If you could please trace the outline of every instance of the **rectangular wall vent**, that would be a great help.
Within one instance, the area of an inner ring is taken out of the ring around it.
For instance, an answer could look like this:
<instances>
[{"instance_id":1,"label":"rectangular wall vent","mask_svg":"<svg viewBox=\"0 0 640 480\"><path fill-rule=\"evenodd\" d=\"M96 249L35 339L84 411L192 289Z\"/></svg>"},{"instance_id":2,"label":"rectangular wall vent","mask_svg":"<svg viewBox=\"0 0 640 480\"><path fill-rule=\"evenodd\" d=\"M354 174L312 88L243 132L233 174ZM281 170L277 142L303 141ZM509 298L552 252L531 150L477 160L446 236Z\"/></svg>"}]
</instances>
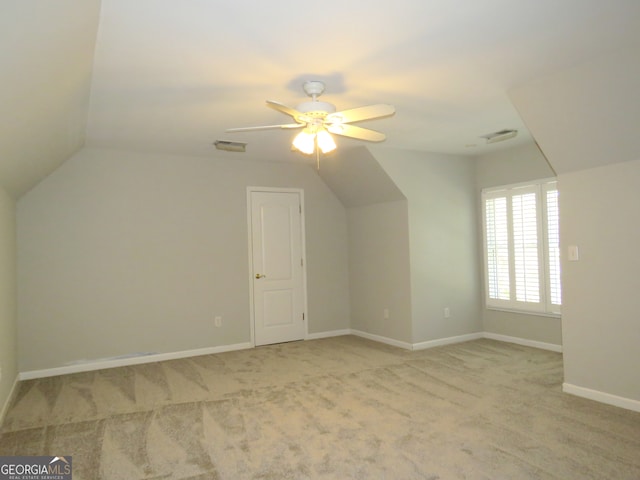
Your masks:
<instances>
[{"instance_id":1,"label":"rectangular wall vent","mask_svg":"<svg viewBox=\"0 0 640 480\"><path fill-rule=\"evenodd\" d=\"M485 138L488 144L494 143L507 140L513 138L518 134L518 130L509 129L505 129L500 131L487 134L480 137Z\"/></svg>"},{"instance_id":2,"label":"rectangular wall vent","mask_svg":"<svg viewBox=\"0 0 640 480\"><path fill-rule=\"evenodd\" d=\"M226 141L216 140L214 143L216 149L221 150L235 152L246 152L246 143Z\"/></svg>"}]
</instances>

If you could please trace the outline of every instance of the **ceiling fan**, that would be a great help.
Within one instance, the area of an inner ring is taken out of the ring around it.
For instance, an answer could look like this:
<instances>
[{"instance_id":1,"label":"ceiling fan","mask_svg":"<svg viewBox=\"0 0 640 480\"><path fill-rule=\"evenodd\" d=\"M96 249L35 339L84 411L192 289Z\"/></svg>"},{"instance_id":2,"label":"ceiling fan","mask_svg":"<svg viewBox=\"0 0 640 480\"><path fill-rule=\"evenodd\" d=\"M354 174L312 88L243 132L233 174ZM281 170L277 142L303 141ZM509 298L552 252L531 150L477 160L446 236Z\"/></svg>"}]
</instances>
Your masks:
<instances>
[{"instance_id":1,"label":"ceiling fan","mask_svg":"<svg viewBox=\"0 0 640 480\"><path fill-rule=\"evenodd\" d=\"M267 106L291 116L296 123L227 129L227 132L240 132L273 129L289 129L304 128L293 140L293 147L305 154L321 151L327 153L335 149L336 145L330 133L352 138L374 142L384 141L386 137L383 133L350 124L359 121L370 120L392 115L396 112L394 106L386 104L380 104L365 106L337 112L335 105L316 99L326 90L323 81L308 81L303 84L304 92L313 99L298 105L295 109L274 101L266 100Z\"/></svg>"}]
</instances>

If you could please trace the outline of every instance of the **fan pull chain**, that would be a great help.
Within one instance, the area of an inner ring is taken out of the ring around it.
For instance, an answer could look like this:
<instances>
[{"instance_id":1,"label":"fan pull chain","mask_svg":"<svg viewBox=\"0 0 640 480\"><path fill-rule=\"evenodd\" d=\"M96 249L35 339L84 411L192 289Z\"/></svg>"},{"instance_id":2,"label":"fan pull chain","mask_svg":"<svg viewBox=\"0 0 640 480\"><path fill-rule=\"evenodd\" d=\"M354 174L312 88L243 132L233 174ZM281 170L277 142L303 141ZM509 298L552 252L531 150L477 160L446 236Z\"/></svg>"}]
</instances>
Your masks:
<instances>
[{"instance_id":1,"label":"fan pull chain","mask_svg":"<svg viewBox=\"0 0 640 480\"><path fill-rule=\"evenodd\" d=\"M317 136L316 134L315 141L315 148L316 154L317 168L318 172L320 169L320 158L318 144Z\"/></svg>"}]
</instances>

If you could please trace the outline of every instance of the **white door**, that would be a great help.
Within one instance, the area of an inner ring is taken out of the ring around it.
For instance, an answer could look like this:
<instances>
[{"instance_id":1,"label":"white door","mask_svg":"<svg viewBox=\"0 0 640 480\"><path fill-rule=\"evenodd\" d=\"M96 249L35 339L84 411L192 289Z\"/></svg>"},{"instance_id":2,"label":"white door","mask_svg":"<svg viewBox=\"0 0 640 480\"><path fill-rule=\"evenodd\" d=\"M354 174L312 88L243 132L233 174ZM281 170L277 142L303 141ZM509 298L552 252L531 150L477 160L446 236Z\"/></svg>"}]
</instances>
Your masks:
<instances>
[{"instance_id":1,"label":"white door","mask_svg":"<svg viewBox=\"0 0 640 480\"><path fill-rule=\"evenodd\" d=\"M304 314L305 296L304 287L303 236L301 192L263 191L250 191L250 204L253 300L254 330L255 345L263 345L303 339L306 331Z\"/></svg>"}]
</instances>

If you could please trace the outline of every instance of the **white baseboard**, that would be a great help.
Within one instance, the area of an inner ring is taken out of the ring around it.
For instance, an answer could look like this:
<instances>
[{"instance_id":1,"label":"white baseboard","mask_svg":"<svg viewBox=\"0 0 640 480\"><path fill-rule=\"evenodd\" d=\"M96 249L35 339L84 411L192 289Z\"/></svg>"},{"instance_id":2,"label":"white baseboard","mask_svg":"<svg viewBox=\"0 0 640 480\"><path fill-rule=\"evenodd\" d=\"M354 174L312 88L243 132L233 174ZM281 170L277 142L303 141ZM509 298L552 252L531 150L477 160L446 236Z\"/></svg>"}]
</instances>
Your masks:
<instances>
[{"instance_id":1,"label":"white baseboard","mask_svg":"<svg viewBox=\"0 0 640 480\"><path fill-rule=\"evenodd\" d=\"M138 356L122 358L98 360L47 369L22 372L18 375L19 380L26 380L75 373L140 364L199 356L253 348L252 343L240 343L236 344L174 352L155 354L145 354Z\"/></svg>"},{"instance_id":2,"label":"white baseboard","mask_svg":"<svg viewBox=\"0 0 640 480\"><path fill-rule=\"evenodd\" d=\"M409 350L420 350L469 341L483 338L487 338L505 342L518 344L531 347L558 352L562 352L562 346L558 345L530 340L521 338L495 334L488 332L479 332L444 338L421 342L413 344L353 329L349 331L345 330L343 334L351 334L379 342Z\"/></svg>"},{"instance_id":3,"label":"white baseboard","mask_svg":"<svg viewBox=\"0 0 640 480\"><path fill-rule=\"evenodd\" d=\"M412 350L412 344L394 339L361 331L353 329L351 329L350 333L357 336L371 340L390 345L409 350Z\"/></svg>"},{"instance_id":4,"label":"white baseboard","mask_svg":"<svg viewBox=\"0 0 640 480\"><path fill-rule=\"evenodd\" d=\"M484 332L483 337L486 338L509 343L513 343L525 346L547 350L562 353L562 345L560 345L542 342L516 337L509 336L497 334L489 332Z\"/></svg>"},{"instance_id":5,"label":"white baseboard","mask_svg":"<svg viewBox=\"0 0 640 480\"><path fill-rule=\"evenodd\" d=\"M439 339L421 342L412 345L412 350L420 350L432 348L451 344L460 343L477 339L484 338L484 334L481 332L476 333L468 334Z\"/></svg>"},{"instance_id":6,"label":"white baseboard","mask_svg":"<svg viewBox=\"0 0 640 480\"><path fill-rule=\"evenodd\" d=\"M101 359L46 369L20 372L16 380L25 380L111 368L185 358L202 355L213 354L252 348L252 343L243 343L183 351L158 354L157 353L119 358ZM559 352L563 351L562 346L486 332L475 333L422 342L414 344L354 329L341 329L337 330L316 333L307 335L306 340L319 339L352 334L367 339L409 350L420 350L482 338L486 338Z\"/></svg>"},{"instance_id":7,"label":"white baseboard","mask_svg":"<svg viewBox=\"0 0 640 480\"><path fill-rule=\"evenodd\" d=\"M640 401L610 394L567 383L563 383L563 392L585 398L610 405L638 412L640 412Z\"/></svg>"},{"instance_id":8,"label":"white baseboard","mask_svg":"<svg viewBox=\"0 0 640 480\"><path fill-rule=\"evenodd\" d=\"M0 410L0 425L17 391L18 381L110 368L169 360L254 348L249 342L230 345L159 354L152 354L133 357L99 360L48 369L26 371L18 374L14 382L8 397ZM484 338L527 346L558 352L562 352L562 346L520 338L485 332L475 333L422 342L414 344L353 329L338 330L316 333L307 335L306 339L311 340L352 334L367 339L409 350L419 350ZM640 412L640 401L610 394L563 382L563 392L599 402L634 411Z\"/></svg>"},{"instance_id":9,"label":"white baseboard","mask_svg":"<svg viewBox=\"0 0 640 480\"><path fill-rule=\"evenodd\" d=\"M348 335L353 332L349 329L340 329L342 330L337 330L308 334L305 339L308 340L312 340L332 337Z\"/></svg>"},{"instance_id":10,"label":"white baseboard","mask_svg":"<svg viewBox=\"0 0 640 480\"><path fill-rule=\"evenodd\" d=\"M19 375L16 375L12 387L6 400L4 404L0 410L0 425L2 425L4 421L5 416L12 402L14 397L17 392L17 387L19 383Z\"/></svg>"}]
</instances>

